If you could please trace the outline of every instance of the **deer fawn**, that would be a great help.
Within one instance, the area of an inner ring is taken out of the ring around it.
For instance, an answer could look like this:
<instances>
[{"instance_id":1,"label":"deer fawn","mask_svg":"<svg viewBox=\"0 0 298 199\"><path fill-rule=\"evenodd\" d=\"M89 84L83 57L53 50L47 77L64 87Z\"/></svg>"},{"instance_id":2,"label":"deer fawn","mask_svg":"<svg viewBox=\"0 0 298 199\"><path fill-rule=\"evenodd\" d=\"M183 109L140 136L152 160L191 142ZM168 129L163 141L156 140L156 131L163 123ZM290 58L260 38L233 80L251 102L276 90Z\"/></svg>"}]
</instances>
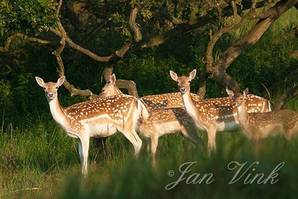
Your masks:
<instances>
[{"instance_id":1,"label":"deer fawn","mask_svg":"<svg viewBox=\"0 0 298 199\"><path fill-rule=\"evenodd\" d=\"M248 93L247 89L243 92L243 96L236 97L235 103L237 107L237 115L240 126L245 135L250 139L254 141L259 141L259 140L278 133L282 134L288 140L292 138L294 134L298 132L298 113L294 111L290 110L279 110L270 112L262 113L247 113L247 104L245 103Z\"/></svg>"},{"instance_id":2,"label":"deer fawn","mask_svg":"<svg viewBox=\"0 0 298 199\"><path fill-rule=\"evenodd\" d=\"M150 147L152 158L153 165L155 165L156 159L156 152L157 150L159 137L167 134L171 134L180 131L184 137L188 138L192 142L197 144L201 141L197 134L196 135L195 129L191 129L194 125L192 118L181 108L157 108L154 104L152 108L149 106L153 104L144 104L148 108L150 115L146 120L142 120L138 126L138 130L142 136L150 139ZM116 77L113 73L109 79L109 80L103 88L103 90L100 96L108 97L117 94L122 93L117 87L115 83L116 81Z\"/></svg>"},{"instance_id":3,"label":"deer fawn","mask_svg":"<svg viewBox=\"0 0 298 199\"><path fill-rule=\"evenodd\" d=\"M82 174L87 175L87 168L89 145L89 141L90 137L105 137L113 135L118 130L134 145L135 155L138 155L142 145L142 142L135 130L139 119L141 116L145 118L148 117L148 113L143 103L131 96L125 95L118 95L106 98L99 98L75 104L64 109L60 104L58 98L58 89L63 83L65 79L64 76L59 78L57 82L49 82L45 83L43 79L39 77L35 77L38 85L44 88L45 94L48 101L51 113L55 121L66 131L68 135L75 138L79 138L79 151L82 167Z\"/></svg>"},{"instance_id":4,"label":"deer fawn","mask_svg":"<svg viewBox=\"0 0 298 199\"><path fill-rule=\"evenodd\" d=\"M208 149L212 150L216 148L216 132L219 131L232 130L238 128L238 123L235 119L235 115L237 114L237 110L235 106L232 105L232 98L226 99L222 104L222 100L218 100L219 98L211 100L194 100L190 93L190 82L195 78L196 74L196 70L194 70L187 76L179 76L174 72L170 70L170 76L174 81L178 82L178 86L181 94L183 103L186 111L193 119L199 129L207 131L208 137ZM271 111L266 108L259 109L259 104L264 105L263 98L253 98L256 100L252 100L253 103L249 106L251 111ZM246 102L251 103L250 100ZM260 104L258 100L261 102Z\"/></svg>"}]
</instances>

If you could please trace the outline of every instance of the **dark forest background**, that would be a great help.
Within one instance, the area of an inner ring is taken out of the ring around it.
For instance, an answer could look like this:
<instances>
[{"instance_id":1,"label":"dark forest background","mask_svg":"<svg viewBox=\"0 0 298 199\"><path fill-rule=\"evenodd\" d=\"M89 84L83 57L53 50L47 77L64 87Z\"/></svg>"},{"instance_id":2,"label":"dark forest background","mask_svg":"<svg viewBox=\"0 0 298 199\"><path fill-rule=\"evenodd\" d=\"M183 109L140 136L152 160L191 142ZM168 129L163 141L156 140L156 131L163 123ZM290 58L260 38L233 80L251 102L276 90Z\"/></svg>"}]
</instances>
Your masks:
<instances>
[{"instance_id":1,"label":"dark forest background","mask_svg":"<svg viewBox=\"0 0 298 199\"><path fill-rule=\"evenodd\" d=\"M53 53L61 44L60 25L67 34L67 38L84 48L97 55L96 59L87 53L77 50L66 41L65 50L61 53L67 79L76 87L84 89L91 89L93 93L98 94L105 82L102 73L105 67L113 67L118 79L132 80L136 83L139 96L177 91L176 84L170 80L168 73L170 69L182 74L196 68L200 71L200 75L192 86L193 92L197 92L200 86L207 84L205 98L225 96L225 87L230 87L237 91L238 87L242 89L249 87L251 92L271 99L278 109L297 95L297 10L291 1L270 2L256 1L257 8L253 9L251 1L218 1L220 6L214 1L106 1L101 0L91 1L64 1L57 16L58 2L48 0L24 1L20 0L12 1L1 0L0 26L1 40L2 45L0 53L1 78L0 85L0 104L2 117L5 122L19 122L25 120L34 121L36 117L48 113L46 100L34 80L34 76L40 76L47 80L55 81L58 77L57 69L59 66ZM263 22L269 9L291 3L286 9L286 13L281 13L269 27L263 34L257 32L253 37L262 37L251 44L244 44L238 57L223 71L237 82L237 87L217 75L208 67L208 55L207 51L212 39L225 28L230 28L216 40L212 55L214 62L225 59L230 55L225 54L228 49L253 32L257 25ZM66 89L60 89L60 96L64 105L68 105L87 98L71 97ZM123 50L123 55L117 57L117 49ZM111 56L105 60L100 58L106 56ZM129 18L135 16L134 22ZM232 10L235 2L236 10ZM269 95L264 86L269 90Z\"/></svg>"}]
</instances>

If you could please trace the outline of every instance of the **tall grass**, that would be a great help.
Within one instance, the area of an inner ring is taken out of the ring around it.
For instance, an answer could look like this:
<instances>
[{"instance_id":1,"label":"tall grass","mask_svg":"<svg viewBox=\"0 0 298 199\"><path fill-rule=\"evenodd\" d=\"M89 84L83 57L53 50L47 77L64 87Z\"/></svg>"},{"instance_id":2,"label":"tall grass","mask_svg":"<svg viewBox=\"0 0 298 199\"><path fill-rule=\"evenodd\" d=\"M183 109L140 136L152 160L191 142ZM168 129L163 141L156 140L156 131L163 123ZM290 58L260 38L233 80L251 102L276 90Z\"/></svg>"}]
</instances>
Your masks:
<instances>
[{"instance_id":1,"label":"tall grass","mask_svg":"<svg viewBox=\"0 0 298 199\"><path fill-rule=\"evenodd\" d=\"M294 198L298 191L297 181L298 175L296 171L298 164L297 154L298 146L298 139L288 142L279 136L265 140L257 153L254 146L240 132L229 132L218 134L217 141L217 152L208 156L205 150L196 147L179 135L161 137L158 153L158 166L151 167L150 158L144 147L141 155L137 160L133 156L133 149L129 142L119 134L106 139L104 146L99 148L92 143L89 160L89 174L86 179L82 178L80 172L80 165L76 147L76 140L66 136L64 132L51 122L44 125L40 124L35 125L29 130L21 131L15 130L12 137L8 132L0 132L0 198L150 198L154 197L191 198L197 197L206 198L220 198L224 197L235 198L261 197L288 198ZM259 184L245 185L242 181L229 186L228 182L235 172L227 170L228 163L232 160L251 163L255 161L260 162L255 171L249 173L264 172L267 176L278 163L285 162L285 166L280 170L277 184L257 185ZM215 181L211 184L188 184L184 181L171 190L166 190L165 186L179 178L179 167L183 162L197 161L188 176L194 173L213 173ZM174 171L174 176L169 176L170 169ZM206 140L205 133L202 138Z\"/></svg>"}]
</instances>

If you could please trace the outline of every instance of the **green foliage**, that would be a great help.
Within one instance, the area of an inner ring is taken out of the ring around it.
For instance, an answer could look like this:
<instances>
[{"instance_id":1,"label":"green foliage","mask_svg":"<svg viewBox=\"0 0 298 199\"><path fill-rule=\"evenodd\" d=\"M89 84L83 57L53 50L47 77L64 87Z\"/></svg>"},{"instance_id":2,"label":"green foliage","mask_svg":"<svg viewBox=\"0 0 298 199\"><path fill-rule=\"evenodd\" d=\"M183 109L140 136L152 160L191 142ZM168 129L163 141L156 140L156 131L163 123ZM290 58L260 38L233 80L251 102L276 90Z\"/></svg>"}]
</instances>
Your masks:
<instances>
[{"instance_id":1,"label":"green foliage","mask_svg":"<svg viewBox=\"0 0 298 199\"><path fill-rule=\"evenodd\" d=\"M7 35L16 32L20 32L25 33L30 35L35 33L44 31L55 24L56 20L55 15L56 3L51 0L1 0L0 3L0 36Z\"/></svg>"},{"instance_id":2,"label":"green foliage","mask_svg":"<svg viewBox=\"0 0 298 199\"><path fill-rule=\"evenodd\" d=\"M10 82L7 82L3 80L1 80L0 83L0 106L2 107L6 107L10 105L11 101L11 87L9 83Z\"/></svg>"},{"instance_id":3,"label":"green foliage","mask_svg":"<svg viewBox=\"0 0 298 199\"><path fill-rule=\"evenodd\" d=\"M282 91L286 88L291 87L297 84L297 79L291 74L297 66L298 62L289 56L289 53L297 49L298 41L294 33L294 28L297 21L295 17L297 13L296 9L292 9L279 18L265 34L261 40L255 45L242 54L232 65L229 70L230 73L240 82L241 82L242 88L249 87L253 93L264 93L264 89L262 83L273 93L276 93Z\"/></svg>"}]
</instances>

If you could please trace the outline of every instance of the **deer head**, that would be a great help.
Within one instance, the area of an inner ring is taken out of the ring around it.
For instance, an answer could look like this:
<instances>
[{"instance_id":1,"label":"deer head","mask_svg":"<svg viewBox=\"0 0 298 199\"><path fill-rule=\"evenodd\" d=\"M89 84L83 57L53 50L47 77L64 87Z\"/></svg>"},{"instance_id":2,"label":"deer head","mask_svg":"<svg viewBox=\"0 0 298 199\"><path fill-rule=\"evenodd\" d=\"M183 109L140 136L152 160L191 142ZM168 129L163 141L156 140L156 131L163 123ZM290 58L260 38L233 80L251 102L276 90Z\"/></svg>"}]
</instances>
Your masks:
<instances>
[{"instance_id":1,"label":"deer head","mask_svg":"<svg viewBox=\"0 0 298 199\"><path fill-rule=\"evenodd\" d=\"M234 102L237 108L241 107L245 107L246 110L246 101L248 97L247 98L249 91L247 87L243 92L243 94L236 97L233 95L232 97L234 98Z\"/></svg>"},{"instance_id":2,"label":"deer head","mask_svg":"<svg viewBox=\"0 0 298 199\"><path fill-rule=\"evenodd\" d=\"M190 72L188 76L182 76L178 77L178 76L175 72L171 71L170 70L170 75L173 80L177 82L178 82L178 87L181 93L184 94L188 92L190 92L190 82L195 78L196 74L196 69L194 69L194 70Z\"/></svg>"},{"instance_id":3,"label":"deer head","mask_svg":"<svg viewBox=\"0 0 298 199\"><path fill-rule=\"evenodd\" d=\"M113 75L110 75L105 85L102 89L102 91L99 96L102 97L106 97L118 95L123 93L118 89L118 87L116 85L116 78L115 74L111 74Z\"/></svg>"},{"instance_id":4,"label":"deer head","mask_svg":"<svg viewBox=\"0 0 298 199\"><path fill-rule=\"evenodd\" d=\"M226 91L229 97L235 99L239 96L239 94L235 94L234 91L227 88L226 87ZM249 90L247 87L243 92L247 93L246 94L246 97L248 95L249 91Z\"/></svg>"},{"instance_id":5,"label":"deer head","mask_svg":"<svg viewBox=\"0 0 298 199\"><path fill-rule=\"evenodd\" d=\"M230 98L233 98L234 96L234 92L231 90L227 88L226 87L226 92Z\"/></svg>"},{"instance_id":6,"label":"deer head","mask_svg":"<svg viewBox=\"0 0 298 199\"><path fill-rule=\"evenodd\" d=\"M36 76L35 78L38 85L44 89L45 93L45 95L48 101L50 101L54 99L58 96L58 88L63 84L65 80L65 76L60 77L57 81L58 82L49 82L45 83L43 79L39 77Z\"/></svg>"}]
</instances>

